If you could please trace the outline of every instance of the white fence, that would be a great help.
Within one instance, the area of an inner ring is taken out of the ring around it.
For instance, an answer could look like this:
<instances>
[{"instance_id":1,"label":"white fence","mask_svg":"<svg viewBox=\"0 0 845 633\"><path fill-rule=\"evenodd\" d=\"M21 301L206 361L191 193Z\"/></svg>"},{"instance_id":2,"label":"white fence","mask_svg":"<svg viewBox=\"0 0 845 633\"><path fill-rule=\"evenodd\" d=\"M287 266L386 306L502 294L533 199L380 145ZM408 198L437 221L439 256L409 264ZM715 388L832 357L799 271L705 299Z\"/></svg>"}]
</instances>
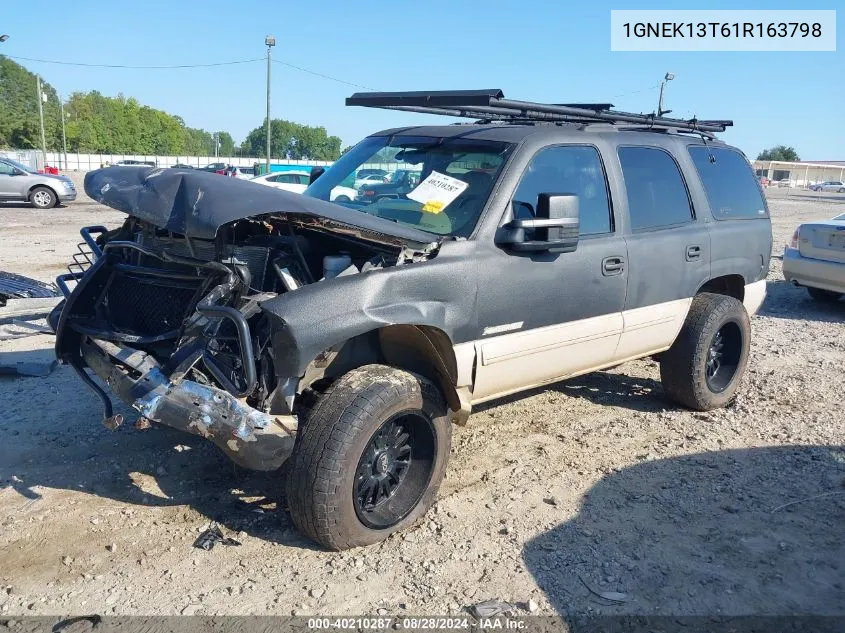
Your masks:
<instances>
[{"instance_id":1,"label":"white fence","mask_svg":"<svg viewBox=\"0 0 845 633\"><path fill-rule=\"evenodd\" d=\"M228 165L251 168L258 163L264 163L264 159L257 157L166 156L116 154L95 154L69 153L65 156L62 152L46 152L46 164L58 168L63 171L88 171L124 160L134 160L146 162L153 162L159 167L170 167L177 164L189 165L193 167L203 167L212 163L224 163ZM36 169L44 168L41 152L37 150L12 150L0 150L0 155L5 155ZM303 160L270 160L273 165L283 165L289 168L294 167L327 166L332 162Z\"/></svg>"}]
</instances>

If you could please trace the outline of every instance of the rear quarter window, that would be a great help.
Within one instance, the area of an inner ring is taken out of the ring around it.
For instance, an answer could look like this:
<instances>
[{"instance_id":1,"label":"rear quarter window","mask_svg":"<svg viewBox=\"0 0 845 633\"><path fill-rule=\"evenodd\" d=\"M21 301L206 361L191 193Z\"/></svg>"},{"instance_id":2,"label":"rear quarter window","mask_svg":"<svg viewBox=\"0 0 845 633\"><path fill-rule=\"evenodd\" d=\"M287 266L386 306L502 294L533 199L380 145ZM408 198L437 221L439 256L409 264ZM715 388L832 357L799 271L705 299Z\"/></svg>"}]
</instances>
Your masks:
<instances>
[{"instance_id":1,"label":"rear quarter window","mask_svg":"<svg viewBox=\"0 0 845 633\"><path fill-rule=\"evenodd\" d=\"M704 188L713 217L717 220L766 218L768 213L760 188L750 165L743 155L736 150L718 147L690 146L688 150Z\"/></svg>"}]
</instances>

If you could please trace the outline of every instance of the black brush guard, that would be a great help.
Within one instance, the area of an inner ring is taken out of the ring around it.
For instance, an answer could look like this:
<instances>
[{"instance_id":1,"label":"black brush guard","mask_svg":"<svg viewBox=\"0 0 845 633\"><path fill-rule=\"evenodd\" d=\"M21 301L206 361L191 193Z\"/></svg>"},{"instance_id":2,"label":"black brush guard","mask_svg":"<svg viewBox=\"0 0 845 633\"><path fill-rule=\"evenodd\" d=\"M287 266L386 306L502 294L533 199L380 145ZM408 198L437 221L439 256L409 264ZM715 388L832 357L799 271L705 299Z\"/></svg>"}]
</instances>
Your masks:
<instances>
[{"instance_id":1,"label":"black brush guard","mask_svg":"<svg viewBox=\"0 0 845 633\"><path fill-rule=\"evenodd\" d=\"M103 401L105 418L112 417L112 406L108 395L84 371L85 364L79 352L84 337L95 337L102 340L136 346L173 345L173 358L180 355L174 344L182 334L185 321L195 312L214 318L226 319L232 322L235 334L231 337L216 337L217 341L231 340L237 343L243 375L237 380L216 362L206 339L202 355L204 365L219 384L236 398L253 393L257 384L256 367L249 326L241 311L223 304L241 280L233 270L218 262L208 262L151 250L132 242L109 242L102 250L89 234L101 231L102 227L87 227L81 232L86 245L90 247L90 265L60 276L57 282L67 298L57 321L56 355L59 359L73 366L82 379ZM172 268L157 268L127 263L130 258L125 256L131 250L167 264ZM72 279L77 285L71 291L66 284ZM200 270L209 273L201 277Z\"/></svg>"}]
</instances>

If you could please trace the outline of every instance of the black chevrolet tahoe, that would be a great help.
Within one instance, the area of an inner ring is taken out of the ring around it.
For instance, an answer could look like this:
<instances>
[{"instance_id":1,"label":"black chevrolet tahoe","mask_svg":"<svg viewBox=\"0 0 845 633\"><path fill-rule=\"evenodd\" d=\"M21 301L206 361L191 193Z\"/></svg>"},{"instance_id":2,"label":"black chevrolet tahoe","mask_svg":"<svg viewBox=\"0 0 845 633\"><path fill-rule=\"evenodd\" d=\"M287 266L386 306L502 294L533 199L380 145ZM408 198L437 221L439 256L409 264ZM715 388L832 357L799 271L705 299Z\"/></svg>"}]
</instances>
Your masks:
<instances>
[{"instance_id":1,"label":"black chevrolet tahoe","mask_svg":"<svg viewBox=\"0 0 845 633\"><path fill-rule=\"evenodd\" d=\"M84 187L90 197L127 214L121 228L87 227L70 272L58 278L67 298L50 317L56 333L56 352L103 401L105 424L114 429L123 421L106 389L137 411L140 422L162 424L206 437L242 466L275 472L287 461L286 498L294 524L326 548L342 549L374 543L418 520L432 504L446 469L453 425L466 423L474 404L649 355L658 358L665 395L682 406L701 411L727 405L737 393L749 356L750 317L762 304L773 239L765 198L744 154L715 138L731 121L683 120L616 112L607 104L552 105L508 100L497 90L474 91L355 94L347 104L470 118L470 123L390 129L368 137L315 177L303 195L195 171L106 168L87 174ZM419 173L418 185L396 196L332 204L331 191L363 168Z\"/></svg>"}]
</instances>

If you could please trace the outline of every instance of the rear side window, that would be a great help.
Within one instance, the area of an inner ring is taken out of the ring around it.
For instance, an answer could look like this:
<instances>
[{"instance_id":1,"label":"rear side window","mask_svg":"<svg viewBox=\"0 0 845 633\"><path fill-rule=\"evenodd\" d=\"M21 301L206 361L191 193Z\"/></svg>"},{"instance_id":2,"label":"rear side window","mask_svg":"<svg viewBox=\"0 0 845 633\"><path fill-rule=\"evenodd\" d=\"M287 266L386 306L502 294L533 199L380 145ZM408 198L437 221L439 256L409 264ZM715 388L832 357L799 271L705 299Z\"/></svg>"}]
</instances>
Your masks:
<instances>
[{"instance_id":1,"label":"rear side window","mask_svg":"<svg viewBox=\"0 0 845 633\"><path fill-rule=\"evenodd\" d=\"M753 171L745 158L737 151L724 148L697 146L691 146L687 149L693 161L707 196L713 216L717 220L760 218L769 216Z\"/></svg>"},{"instance_id":2,"label":"rear side window","mask_svg":"<svg viewBox=\"0 0 845 633\"><path fill-rule=\"evenodd\" d=\"M664 150L647 147L619 147L618 152L626 189L631 226L632 230L656 229L689 222L694 218L686 187L678 167L671 155Z\"/></svg>"}]
</instances>

